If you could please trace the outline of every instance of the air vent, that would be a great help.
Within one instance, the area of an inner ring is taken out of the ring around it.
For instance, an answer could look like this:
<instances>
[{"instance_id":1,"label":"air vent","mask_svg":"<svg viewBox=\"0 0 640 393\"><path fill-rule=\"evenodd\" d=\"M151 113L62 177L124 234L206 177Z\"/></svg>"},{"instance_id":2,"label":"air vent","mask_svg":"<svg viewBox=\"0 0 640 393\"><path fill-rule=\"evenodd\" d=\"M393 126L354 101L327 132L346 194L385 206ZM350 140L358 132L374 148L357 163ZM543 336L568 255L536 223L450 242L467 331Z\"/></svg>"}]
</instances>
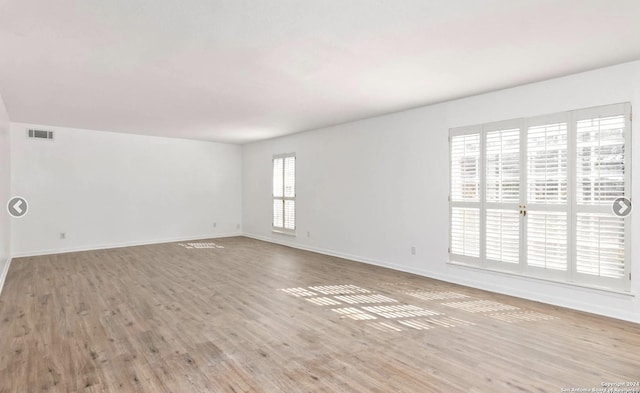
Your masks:
<instances>
[{"instance_id":1,"label":"air vent","mask_svg":"<svg viewBox=\"0 0 640 393\"><path fill-rule=\"evenodd\" d=\"M29 129L28 132L28 138L35 139L53 140L54 138L54 133L53 131L49 131L39 130Z\"/></svg>"}]
</instances>

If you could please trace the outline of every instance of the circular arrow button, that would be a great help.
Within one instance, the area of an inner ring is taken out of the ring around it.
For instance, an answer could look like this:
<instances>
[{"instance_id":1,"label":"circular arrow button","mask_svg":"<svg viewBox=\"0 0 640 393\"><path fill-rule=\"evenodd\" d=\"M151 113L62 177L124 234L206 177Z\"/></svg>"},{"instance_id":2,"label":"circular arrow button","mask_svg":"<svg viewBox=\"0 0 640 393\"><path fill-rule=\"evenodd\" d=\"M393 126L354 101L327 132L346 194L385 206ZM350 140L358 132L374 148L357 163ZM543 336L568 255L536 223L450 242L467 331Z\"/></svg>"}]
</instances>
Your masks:
<instances>
[{"instance_id":1,"label":"circular arrow button","mask_svg":"<svg viewBox=\"0 0 640 393\"><path fill-rule=\"evenodd\" d=\"M619 217L626 217L631 213L632 207L631 201L627 198L621 197L616 199L615 199L612 205L612 209L614 214Z\"/></svg>"},{"instance_id":2,"label":"circular arrow button","mask_svg":"<svg viewBox=\"0 0 640 393\"><path fill-rule=\"evenodd\" d=\"M28 204L24 198L16 196L9 200L7 207L8 212L11 216L16 218L23 217L27 212L28 208Z\"/></svg>"}]
</instances>

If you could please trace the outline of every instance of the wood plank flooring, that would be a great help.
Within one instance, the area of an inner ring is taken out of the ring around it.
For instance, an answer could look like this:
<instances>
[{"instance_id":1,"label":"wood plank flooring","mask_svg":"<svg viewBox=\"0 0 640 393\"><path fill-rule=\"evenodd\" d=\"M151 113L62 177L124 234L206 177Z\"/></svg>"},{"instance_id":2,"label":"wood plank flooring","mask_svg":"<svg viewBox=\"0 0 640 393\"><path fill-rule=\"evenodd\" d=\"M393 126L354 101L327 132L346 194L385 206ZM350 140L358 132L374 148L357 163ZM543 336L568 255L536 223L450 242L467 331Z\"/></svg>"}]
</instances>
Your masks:
<instances>
[{"instance_id":1,"label":"wood plank flooring","mask_svg":"<svg viewBox=\"0 0 640 393\"><path fill-rule=\"evenodd\" d=\"M604 382L640 382L640 325L494 294L389 270L240 237L210 240L215 248L189 248L177 243L14 259L0 301L0 393L61 392L152 392L156 393L233 392L561 392L563 388L601 388ZM640 387L630 386L627 392L640 392Z\"/></svg>"}]
</instances>

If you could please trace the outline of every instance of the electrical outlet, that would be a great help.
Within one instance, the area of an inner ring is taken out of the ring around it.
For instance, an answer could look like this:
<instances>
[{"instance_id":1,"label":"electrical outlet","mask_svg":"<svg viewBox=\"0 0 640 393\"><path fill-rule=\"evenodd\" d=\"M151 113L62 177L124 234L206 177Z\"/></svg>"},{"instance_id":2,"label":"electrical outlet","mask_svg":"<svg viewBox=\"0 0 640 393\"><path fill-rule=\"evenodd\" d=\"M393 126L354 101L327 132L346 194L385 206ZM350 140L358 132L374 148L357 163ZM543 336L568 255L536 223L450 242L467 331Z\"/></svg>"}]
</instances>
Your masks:
<instances>
[{"instance_id":1,"label":"electrical outlet","mask_svg":"<svg viewBox=\"0 0 640 393\"><path fill-rule=\"evenodd\" d=\"M66 234L65 232L61 232L60 235L60 239L66 239Z\"/></svg>"},{"instance_id":2,"label":"electrical outlet","mask_svg":"<svg viewBox=\"0 0 640 393\"><path fill-rule=\"evenodd\" d=\"M214 229L215 228L217 227L217 223L215 221L213 224Z\"/></svg>"},{"instance_id":3,"label":"electrical outlet","mask_svg":"<svg viewBox=\"0 0 640 393\"><path fill-rule=\"evenodd\" d=\"M236 228L239 229L240 229L240 224L237 224Z\"/></svg>"},{"instance_id":4,"label":"electrical outlet","mask_svg":"<svg viewBox=\"0 0 640 393\"><path fill-rule=\"evenodd\" d=\"M411 248L411 255L416 255L416 248L417 247L413 246Z\"/></svg>"},{"instance_id":5,"label":"electrical outlet","mask_svg":"<svg viewBox=\"0 0 640 393\"><path fill-rule=\"evenodd\" d=\"M307 237L310 237L310 233L308 230L307 235Z\"/></svg>"}]
</instances>

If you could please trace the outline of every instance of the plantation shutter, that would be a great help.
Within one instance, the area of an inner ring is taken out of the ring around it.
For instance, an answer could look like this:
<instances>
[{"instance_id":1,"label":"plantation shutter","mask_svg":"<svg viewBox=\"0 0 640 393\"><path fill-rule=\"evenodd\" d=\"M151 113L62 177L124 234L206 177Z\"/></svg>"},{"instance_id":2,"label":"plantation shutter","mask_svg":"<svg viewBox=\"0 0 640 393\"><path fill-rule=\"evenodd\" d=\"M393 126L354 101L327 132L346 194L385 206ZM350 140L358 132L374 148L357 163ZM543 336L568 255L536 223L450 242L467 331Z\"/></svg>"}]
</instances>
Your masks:
<instances>
[{"instance_id":1,"label":"plantation shutter","mask_svg":"<svg viewBox=\"0 0 640 393\"><path fill-rule=\"evenodd\" d=\"M284 196L283 179L284 158L273 158L273 163L273 228L284 228L284 202L282 198Z\"/></svg>"},{"instance_id":2,"label":"plantation shutter","mask_svg":"<svg viewBox=\"0 0 640 393\"><path fill-rule=\"evenodd\" d=\"M485 125L485 205L486 209L485 222L485 247L487 264L504 269L512 269L520 263L520 215L519 211L521 166L520 161L521 128L505 122L507 124L497 124L492 127Z\"/></svg>"},{"instance_id":3,"label":"plantation shutter","mask_svg":"<svg viewBox=\"0 0 640 393\"><path fill-rule=\"evenodd\" d=\"M535 118L528 121L526 144L526 167L527 189L523 205L526 211L525 222L526 271L533 275L566 279L569 266L569 237L568 230L569 226L568 177L568 126L566 114Z\"/></svg>"},{"instance_id":4,"label":"plantation shutter","mask_svg":"<svg viewBox=\"0 0 640 393\"><path fill-rule=\"evenodd\" d=\"M487 209L486 218L486 259L513 264L518 264L520 259L520 241L519 237L520 227L520 213L516 210Z\"/></svg>"},{"instance_id":5,"label":"plantation shutter","mask_svg":"<svg viewBox=\"0 0 640 393\"><path fill-rule=\"evenodd\" d=\"M292 156L284 158L284 194L285 198L284 205L284 228L290 230L295 230L295 163L296 158Z\"/></svg>"},{"instance_id":6,"label":"plantation shutter","mask_svg":"<svg viewBox=\"0 0 640 393\"><path fill-rule=\"evenodd\" d=\"M576 140L577 144L576 159L576 193L577 203L581 205L609 205L617 198L625 195L625 121L624 114L615 116L578 120L576 127Z\"/></svg>"},{"instance_id":7,"label":"plantation shutter","mask_svg":"<svg viewBox=\"0 0 640 393\"><path fill-rule=\"evenodd\" d=\"M577 217L576 262L578 273L611 278L623 278L625 274L625 230L624 219L607 214L593 213L578 213Z\"/></svg>"},{"instance_id":8,"label":"plantation shutter","mask_svg":"<svg viewBox=\"0 0 640 393\"><path fill-rule=\"evenodd\" d=\"M450 252L469 262L477 261L480 256L481 249L480 236L480 174L481 170L480 143L480 132L475 130L467 130L462 133L451 136L450 153L451 187L451 204L450 217L451 223L450 232Z\"/></svg>"},{"instance_id":9,"label":"plantation shutter","mask_svg":"<svg viewBox=\"0 0 640 393\"><path fill-rule=\"evenodd\" d=\"M451 215L452 234L451 235L451 252L455 254L473 257L479 257L480 253L480 224L479 209L473 208L453 208Z\"/></svg>"},{"instance_id":10,"label":"plantation shutter","mask_svg":"<svg viewBox=\"0 0 640 393\"><path fill-rule=\"evenodd\" d=\"M612 213L612 204L617 198L628 196L630 180L627 146L630 146L630 107L622 104L599 108L593 108L577 111L574 117L576 132L576 150L575 154L576 176L575 184L576 196L574 207L576 212L575 227L576 281L588 284L602 285L618 289L627 289L629 284L628 243L629 224L627 218L618 217Z\"/></svg>"},{"instance_id":11,"label":"plantation shutter","mask_svg":"<svg viewBox=\"0 0 640 393\"><path fill-rule=\"evenodd\" d=\"M492 131L486 132L486 200L488 203L495 202L505 202L518 203L520 199L520 128Z\"/></svg>"},{"instance_id":12,"label":"plantation shutter","mask_svg":"<svg viewBox=\"0 0 640 393\"><path fill-rule=\"evenodd\" d=\"M479 169L480 159L480 133L475 134L452 136L451 152L452 190L451 195L452 201L459 202L480 202L480 173Z\"/></svg>"},{"instance_id":13,"label":"plantation shutter","mask_svg":"<svg viewBox=\"0 0 640 393\"><path fill-rule=\"evenodd\" d=\"M550 269L565 271L567 270L567 246L568 242L567 225L567 213L561 212L529 211L527 217L527 262L529 266Z\"/></svg>"},{"instance_id":14,"label":"plantation shutter","mask_svg":"<svg viewBox=\"0 0 640 393\"><path fill-rule=\"evenodd\" d=\"M547 205L552 204L565 204L567 199L567 122L551 124L546 124L529 127L527 133L527 202L531 204Z\"/></svg>"}]
</instances>

